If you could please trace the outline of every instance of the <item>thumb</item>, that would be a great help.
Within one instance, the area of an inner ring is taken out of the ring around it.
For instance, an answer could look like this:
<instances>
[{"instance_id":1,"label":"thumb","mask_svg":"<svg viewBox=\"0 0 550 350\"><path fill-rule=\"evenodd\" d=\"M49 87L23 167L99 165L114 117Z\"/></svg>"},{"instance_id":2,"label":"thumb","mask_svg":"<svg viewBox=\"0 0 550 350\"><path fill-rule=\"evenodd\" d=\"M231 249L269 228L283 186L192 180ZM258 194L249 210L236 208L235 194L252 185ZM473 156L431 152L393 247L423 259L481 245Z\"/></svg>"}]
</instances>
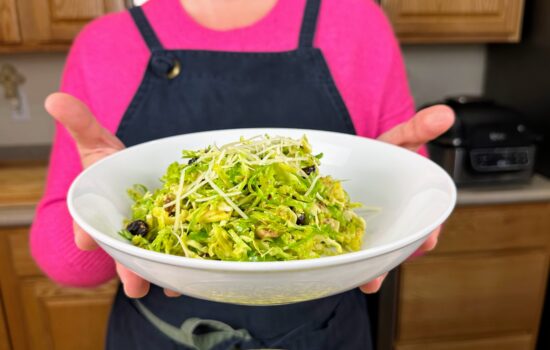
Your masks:
<instances>
[{"instance_id":1,"label":"thumb","mask_svg":"<svg viewBox=\"0 0 550 350\"><path fill-rule=\"evenodd\" d=\"M121 141L100 125L88 107L80 100L68 94L58 92L48 96L45 102L45 108L51 116L65 127L73 137L81 151L88 149L101 148L99 147L107 148L122 149L124 146Z\"/></svg>"},{"instance_id":2,"label":"thumb","mask_svg":"<svg viewBox=\"0 0 550 350\"><path fill-rule=\"evenodd\" d=\"M408 121L398 125L379 136L378 140L407 148L414 151L424 144L436 138L448 130L454 124L454 112L450 107L443 105L437 105L419 111L413 118Z\"/></svg>"}]
</instances>

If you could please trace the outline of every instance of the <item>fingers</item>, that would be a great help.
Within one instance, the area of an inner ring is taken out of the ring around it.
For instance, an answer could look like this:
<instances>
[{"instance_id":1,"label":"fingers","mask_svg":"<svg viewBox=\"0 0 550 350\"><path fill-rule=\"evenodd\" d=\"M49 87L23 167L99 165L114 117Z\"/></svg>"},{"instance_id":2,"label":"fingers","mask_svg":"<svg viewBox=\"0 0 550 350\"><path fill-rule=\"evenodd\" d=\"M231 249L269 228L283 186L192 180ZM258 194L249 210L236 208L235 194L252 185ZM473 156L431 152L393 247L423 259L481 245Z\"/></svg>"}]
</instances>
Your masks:
<instances>
[{"instance_id":1,"label":"fingers","mask_svg":"<svg viewBox=\"0 0 550 350\"><path fill-rule=\"evenodd\" d=\"M414 151L424 144L434 139L449 129L454 124L454 113L452 109L444 105L437 105L419 111L412 119L407 122L400 124L379 136L378 140L407 148Z\"/></svg>"},{"instance_id":2,"label":"fingers","mask_svg":"<svg viewBox=\"0 0 550 350\"><path fill-rule=\"evenodd\" d=\"M127 296L131 298L140 298L145 296L149 291L150 283L138 275L121 264L116 261L116 267L117 273L123 285L124 291ZM168 297L178 297L182 294L168 289L164 289L164 294Z\"/></svg>"},{"instance_id":3,"label":"fingers","mask_svg":"<svg viewBox=\"0 0 550 350\"><path fill-rule=\"evenodd\" d=\"M181 296L181 294L175 291L168 289L164 289L164 294L168 297L177 297Z\"/></svg>"},{"instance_id":4,"label":"fingers","mask_svg":"<svg viewBox=\"0 0 550 350\"><path fill-rule=\"evenodd\" d=\"M116 267L117 273L123 285L124 291L127 296L131 298L140 298L144 296L148 293L150 285L148 282L121 264L116 261Z\"/></svg>"},{"instance_id":5,"label":"fingers","mask_svg":"<svg viewBox=\"0 0 550 350\"><path fill-rule=\"evenodd\" d=\"M382 275L362 286L360 286L360 289L363 293L370 294L378 292L383 282L387 275L387 273L386 273Z\"/></svg>"},{"instance_id":6,"label":"fingers","mask_svg":"<svg viewBox=\"0 0 550 350\"><path fill-rule=\"evenodd\" d=\"M49 114L66 128L75 140L80 148L88 149L101 148L112 148L121 149L125 147L120 140L110 133L99 124L92 113L85 104L76 98L68 94L62 93L53 93L46 98L45 107Z\"/></svg>"},{"instance_id":7,"label":"fingers","mask_svg":"<svg viewBox=\"0 0 550 350\"><path fill-rule=\"evenodd\" d=\"M428 238L421 246L419 250L423 252L427 252L432 250L436 247L438 240L439 235L441 231L441 226L440 226L432 232Z\"/></svg>"},{"instance_id":8,"label":"fingers","mask_svg":"<svg viewBox=\"0 0 550 350\"><path fill-rule=\"evenodd\" d=\"M438 238L440 234L441 230L441 226L440 226L434 230L423 244L406 260L412 260L423 255L427 252L433 250L436 246L438 242Z\"/></svg>"},{"instance_id":9,"label":"fingers","mask_svg":"<svg viewBox=\"0 0 550 350\"><path fill-rule=\"evenodd\" d=\"M428 238L421 246L411 257L411 258L422 255L425 252L433 250L437 244L439 235L441 231L441 225L432 232ZM363 293L370 294L378 292L383 282L387 275L387 273L384 274L360 287L360 288Z\"/></svg>"},{"instance_id":10,"label":"fingers","mask_svg":"<svg viewBox=\"0 0 550 350\"><path fill-rule=\"evenodd\" d=\"M123 284L126 295L132 298L140 298L147 294L149 287L149 283L127 268L117 262L116 267L117 272ZM75 238L75 242L78 248L84 250L92 250L98 247L96 242L81 228L74 222L73 223Z\"/></svg>"},{"instance_id":11,"label":"fingers","mask_svg":"<svg viewBox=\"0 0 550 350\"><path fill-rule=\"evenodd\" d=\"M74 222L73 221L74 238L76 246L80 249L86 251L96 249L98 246L96 242L79 226Z\"/></svg>"}]
</instances>

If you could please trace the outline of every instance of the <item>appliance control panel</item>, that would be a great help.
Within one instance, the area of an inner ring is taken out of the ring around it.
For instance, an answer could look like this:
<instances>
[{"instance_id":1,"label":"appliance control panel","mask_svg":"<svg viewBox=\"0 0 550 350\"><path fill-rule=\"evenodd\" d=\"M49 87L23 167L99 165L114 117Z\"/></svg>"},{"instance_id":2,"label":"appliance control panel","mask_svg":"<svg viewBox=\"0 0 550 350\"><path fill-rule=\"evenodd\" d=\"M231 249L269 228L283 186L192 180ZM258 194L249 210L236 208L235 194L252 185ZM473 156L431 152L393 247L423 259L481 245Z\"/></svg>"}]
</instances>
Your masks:
<instances>
[{"instance_id":1,"label":"appliance control panel","mask_svg":"<svg viewBox=\"0 0 550 350\"><path fill-rule=\"evenodd\" d=\"M529 168L533 159L532 150L528 147L516 147L512 148L475 149L470 151L470 157L472 168L477 171L482 172L495 172L508 171L523 170Z\"/></svg>"}]
</instances>

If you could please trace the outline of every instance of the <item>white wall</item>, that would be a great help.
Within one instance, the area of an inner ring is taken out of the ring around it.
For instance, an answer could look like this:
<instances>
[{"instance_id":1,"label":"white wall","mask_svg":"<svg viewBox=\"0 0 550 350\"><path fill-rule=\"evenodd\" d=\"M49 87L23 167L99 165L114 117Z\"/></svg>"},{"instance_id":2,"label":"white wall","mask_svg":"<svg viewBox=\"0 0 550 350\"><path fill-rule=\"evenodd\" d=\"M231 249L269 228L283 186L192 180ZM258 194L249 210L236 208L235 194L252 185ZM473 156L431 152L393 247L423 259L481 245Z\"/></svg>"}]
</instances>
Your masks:
<instances>
[{"instance_id":1,"label":"white wall","mask_svg":"<svg viewBox=\"0 0 550 350\"><path fill-rule=\"evenodd\" d=\"M456 94L478 94L482 93L486 54L484 45L416 45L402 47L411 86L417 105L435 101L449 95ZM65 58L64 54L0 55L0 64L10 62L27 78L23 88L28 98L31 119L27 121L15 121L11 119L10 106L3 97L3 90L0 86L0 146L5 145L45 144L50 143L53 133L53 122L43 109L44 98L51 92L57 90Z\"/></svg>"},{"instance_id":2,"label":"white wall","mask_svg":"<svg viewBox=\"0 0 550 350\"><path fill-rule=\"evenodd\" d=\"M483 83L486 60L486 47L482 45L410 45L402 47L410 84L417 106L432 102L447 96L461 94L478 95L483 92Z\"/></svg>"},{"instance_id":3,"label":"white wall","mask_svg":"<svg viewBox=\"0 0 550 350\"><path fill-rule=\"evenodd\" d=\"M37 145L50 143L53 135L54 124L43 108L44 99L50 93L57 90L65 58L65 54L19 54L15 55L0 55L0 66L5 63L13 64L24 77L26 81L21 87L28 103L30 119L17 121L12 119L11 106L4 97L4 89L0 85L0 146L11 145Z\"/></svg>"}]
</instances>

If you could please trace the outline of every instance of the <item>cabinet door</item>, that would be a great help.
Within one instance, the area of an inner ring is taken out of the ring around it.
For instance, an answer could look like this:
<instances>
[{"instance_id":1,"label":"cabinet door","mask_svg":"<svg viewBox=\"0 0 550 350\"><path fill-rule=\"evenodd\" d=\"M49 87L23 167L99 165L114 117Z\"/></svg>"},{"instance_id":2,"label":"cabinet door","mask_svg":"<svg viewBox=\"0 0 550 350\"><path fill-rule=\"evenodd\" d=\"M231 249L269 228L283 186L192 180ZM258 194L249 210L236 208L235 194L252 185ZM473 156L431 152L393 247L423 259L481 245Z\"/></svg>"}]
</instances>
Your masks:
<instances>
[{"instance_id":1,"label":"cabinet door","mask_svg":"<svg viewBox=\"0 0 550 350\"><path fill-rule=\"evenodd\" d=\"M103 349L108 315L118 282L114 281L98 288L88 289L68 288L59 286L44 277L30 256L27 227L13 227L0 229L0 298L4 303L5 312L0 312L0 350L2 350L2 335L1 318L4 313L9 326L10 342L14 350L28 350Z\"/></svg>"},{"instance_id":2,"label":"cabinet door","mask_svg":"<svg viewBox=\"0 0 550 350\"><path fill-rule=\"evenodd\" d=\"M11 348L9 341L9 339L7 327L4 317L4 312L1 298L0 301L0 350L10 350Z\"/></svg>"},{"instance_id":3,"label":"cabinet door","mask_svg":"<svg viewBox=\"0 0 550 350\"><path fill-rule=\"evenodd\" d=\"M518 42L520 37L523 12L524 0L382 0L382 5L394 27L396 33L402 42L408 43L421 42Z\"/></svg>"},{"instance_id":4,"label":"cabinet door","mask_svg":"<svg viewBox=\"0 0 550 350\"><path fill-rule=\"evenodd\" d=\"M436 249L432 254L439 255L454 253L459 253L489 251L502 251L512 249L546 247L550 253L550 203L546 202L536 203L500 205L467 206L457 208L445 224Z\"/></svg>"},{"instance_id":5,"label":"cabinet door","mask_svg":"<svg viewBox=\"0 0 550 350\"><path fill-rule=\"evenodd\" d=\"M19 261L14 257L21 256L26 256L28 261L32 261L29 253L28 244L28 227L0 227L0 297L3 301L4 305L4 313L10 334L10 339L11 345L15 350L26 349L27 337L25 333L25 324L22 313L20 295L18 283L19 280L14 271L13 261ZM9 243L11 237L22 237L24 241L17 247Z\"/></svg>"},{"instance_id":6,"label":"cabinet door","mask_svg":"<svg viewBox=\"0 0 550 350\"><path fill-rule=\"evenodd\" d=\"M504 336L500 337L462 340L453 340L437 342L404 343L395 345L395 350L497 350L528 350L533 348L533 337L523 334L525 335Z\"/></svg>"},{"instance_id":7,"label":"cabinet door","mask_svg":"<svg viewBox=\"0 0 550 350\"><path fill-rule=\"evenodd\" d=\"M499 253L457 254L446 256L430 256L402 265L400 277L400 293L398 303L397 340L401 342L417 340L475 337L482 337L488 334L518 333L537 334L548 274L548 255L545 249L534 250L508 251Z\"/></svg>"},{"instance_id":8,"label":"cabinet door","mask_svg":"<svg viewBox=\"0 0 550 350\"><path fill-rule=\"evenodd\" d=\"M111 283L95 289L87 289L65 288L58 286L43 277L33 279L25 279L21 284L21 292L24 312L29 339L30 349L43 350L72 350L76 349L83 350L91 350L102 349L104 346L108 316L112 302L115 284Z\"/></svg>"},{"instance_id":9,"label":"cabinet door","mask_svg":"<svg viewBox=\"0 0 550 350\"><path fill-rule=\"evenodd\" d=\"M0 0L0 44L14 44L19 43L21 39L17 17L17 12L15 0Z\"/></svg>"},{"instance_id":10,"label":"cabinet door","mask_svg":"<svg viewBox=\"0 0 550 350\"><path fill-rule=\"evenodd\" d=\"M42 43L69 43L76 35L85 24L93 19L106 13L123 9L124 0L88 0L84 1L78 0L20 0L20 20L23 39L25 44Z\"/></svg>"}]
</instances>

